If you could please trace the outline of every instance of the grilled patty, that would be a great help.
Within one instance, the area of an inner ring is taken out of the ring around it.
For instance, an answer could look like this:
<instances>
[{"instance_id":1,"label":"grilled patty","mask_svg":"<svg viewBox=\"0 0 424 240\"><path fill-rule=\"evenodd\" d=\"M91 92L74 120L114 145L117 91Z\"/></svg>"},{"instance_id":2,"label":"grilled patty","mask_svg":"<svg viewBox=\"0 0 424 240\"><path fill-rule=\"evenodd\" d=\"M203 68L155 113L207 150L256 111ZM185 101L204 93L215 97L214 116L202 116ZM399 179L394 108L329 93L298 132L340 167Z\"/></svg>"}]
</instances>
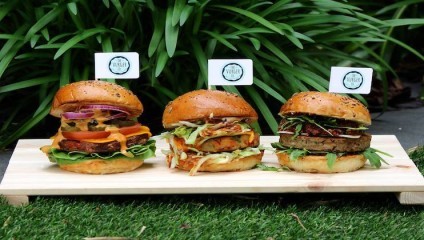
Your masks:
<instances>
[{"instance_id":1,"label":"grilled patty","mask_svg":"<svg viewBox=\"0 0 424 240\"><path fill-rule=\"evenodd\" d=\"M312 151L338 152L360 152L365 150L370 147L371 135L366 133L363 133L360 138L355 139L351 138L335 137L318 137L304 136L300 135L295 138L290 134L280 134L280 142L283 146L288 147L294 148L305 149Z\"/></svg>"},{"instance_id":2,"label":"grilled patty","mask_svg":"<svg viewBox=\"0 0 424 240\"><path fill-rule=\"evenodd\" d=\"M75 140L63 140L59 142L60 149L66 151L79 151L83 152L94 153L111 152L120 151L121 146L119 142L115 141L104 143L94 143ZM126 144L128 147L139 144L141 145L146 143L148 139L148 134L144 134L140 135L129 137Z\"/></svg>"},{"instance_id":3,"label":"grilled patty","mask_svg":"<svg viewBox=\"0 0 424 240\"><path fill-rule=\"evenodd\" d=\"M183 138L174 137L174 142L177 149L185 152L189 151L188 147L194 148L200 151L205 152L214 152L212 153L221 152L226 152L233 151L239 149L243 149L249 147L257 147L259 144L259 134L255 133L253 141L249 142L250 135L224 136L209 139L200 145L196 144L192 145L186 145Z\"/></svg>"}]
</instances>

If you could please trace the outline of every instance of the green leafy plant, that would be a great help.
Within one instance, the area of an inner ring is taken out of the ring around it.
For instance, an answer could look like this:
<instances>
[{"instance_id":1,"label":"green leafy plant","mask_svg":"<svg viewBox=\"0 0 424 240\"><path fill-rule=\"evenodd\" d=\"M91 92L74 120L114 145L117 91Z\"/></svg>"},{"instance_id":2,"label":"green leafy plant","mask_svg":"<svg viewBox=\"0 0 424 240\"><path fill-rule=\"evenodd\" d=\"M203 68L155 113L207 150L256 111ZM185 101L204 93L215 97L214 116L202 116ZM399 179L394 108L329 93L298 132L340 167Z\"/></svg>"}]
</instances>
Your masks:
<instances>
[{"instance_id":1,"label":"green leafy plant","mask_svg":"<svg viewBox=\"0 0 424 240\"><path fill-rule=\"evenodd\" d=\"M0 3L0 132L0 149L9 146L22 137L47 137L55 132L47 117L53 96L59 87L69 82L94 78L93 54L97 52L132 51L139 52L141 65L141 80L115 80L134 91L142 100L146 107L144 119L156 135L161 132L160 116L165 105L177 96L193 89L207 88L207 60L211 58L251 58L254 63L254 86L243 87L225 86L224 90L238 93L248 100L260 113L259 125L265 135L277 132L276 114L281 104L295 92L310 90L327 91L330 66L357 66L372 67L383 80L387 72L395 73L385 55L389 46L399 46L420 59L424 59L421 53L391 35L391 29L406 26L412 28L424 25L424 19L404 19L400 13L394 19L390 13L422 4L418 1L404 1L388 5L379 12L362 1L338 2L329 0L311 1L237 1L179 0L171 1L133 0L125 1L113 0L93 1L84 0L30 1L11 0ZM355 97L365 101L360 95Z\"/></svg>"}]
</instances>

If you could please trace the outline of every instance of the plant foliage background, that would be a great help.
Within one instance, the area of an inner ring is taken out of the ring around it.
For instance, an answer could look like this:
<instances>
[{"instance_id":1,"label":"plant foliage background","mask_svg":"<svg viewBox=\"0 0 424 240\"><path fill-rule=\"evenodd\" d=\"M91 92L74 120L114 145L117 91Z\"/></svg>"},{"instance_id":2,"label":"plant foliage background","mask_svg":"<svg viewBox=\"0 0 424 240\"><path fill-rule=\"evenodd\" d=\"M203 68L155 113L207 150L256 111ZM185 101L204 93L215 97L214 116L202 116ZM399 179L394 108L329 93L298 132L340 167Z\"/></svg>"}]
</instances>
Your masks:
<instances>
[{"instance_id":1,"label":"plant foliage background","mask_svg":"<svg viewBox=\"0 0 424 240\"><path fill-rule=\"evenodd\" d=\"M295 92L310 90L327 91L331 65L371 67L375 70L375 81L380 81L387 101L387 87L390 79L399 77L396 70L397 64L407 58L420 63L424 61L422 41L423 11L424 1L413 0L395 1L333 1L327 0L305 1L282 0L278 1L248 0L235 1L175 0L162 1L142 0L123 1L115 0L92 1L86 0L67 1L63 0L49 1L11 0L0 2L0 148L11 146L21 137L46 138L56 133L58 122L48 114L53 96L59 87L70 82L94 78L94 52L133 51L140 53L141 77L137 80L115 80L136 93L145 105L145 112L139 120L152 128L153 134L161 133L161 117L164 106L177 96L194 89L206 88L207 70L207 60L211 58L251 58L254 63L254 85L247 87L223 87L228 91L239 93L255 107L260 115L259 126L264 134L272 134L277 128L277 113L282 103ZM363 101L367 101L361 96L355 96Z\"/></svg>"}]
</instances>

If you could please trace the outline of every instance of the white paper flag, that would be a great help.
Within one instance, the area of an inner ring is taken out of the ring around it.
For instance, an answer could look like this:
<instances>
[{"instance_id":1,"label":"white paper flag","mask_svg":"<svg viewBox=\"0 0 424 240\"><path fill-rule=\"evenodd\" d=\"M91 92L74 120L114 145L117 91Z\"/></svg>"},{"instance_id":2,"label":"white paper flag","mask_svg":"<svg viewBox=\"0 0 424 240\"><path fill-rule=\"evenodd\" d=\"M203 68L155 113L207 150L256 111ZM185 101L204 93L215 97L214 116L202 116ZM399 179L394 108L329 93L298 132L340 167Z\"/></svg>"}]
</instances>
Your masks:
<instances>
[{"instance_id":1,"label":"white paper flag","mask_svg":"<svg viewBox=\"0 0 424 240\"><path fill-rule=\"evenodd\" d=\"M139 78L139 54L136 52L112 52L110 53L95 53L95 79L105 78L126 79L134 79Z\"/></svg>"},{"instance_id":2,"label":"white paper flag","mask_svg":"<svg viewBox=\"0 0 424 240\"><path fill-rule=\"evenodd\" d=\"M208 85L253 85L253 64L251 59L209 59L208 62Z\"/></svg>"}]
</instances>

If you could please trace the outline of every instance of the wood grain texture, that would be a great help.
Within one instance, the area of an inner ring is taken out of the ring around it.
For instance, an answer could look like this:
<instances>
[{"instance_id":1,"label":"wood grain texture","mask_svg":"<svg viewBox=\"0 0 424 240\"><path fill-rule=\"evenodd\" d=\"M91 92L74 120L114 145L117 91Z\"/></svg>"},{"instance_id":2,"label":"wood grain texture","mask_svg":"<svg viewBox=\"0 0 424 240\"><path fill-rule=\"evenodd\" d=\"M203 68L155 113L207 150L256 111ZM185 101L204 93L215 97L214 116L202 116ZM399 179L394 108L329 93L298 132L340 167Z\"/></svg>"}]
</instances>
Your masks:
<instances>
[{"instance_id":1,"label":"wood grain texture","mask_svg":"<svg viewBox=\"0 0 424 240\"><path fill-rule=\"evenodd\" d=\"M400 192L402 193L397 193L396 196L400 203L406 205L424 205L424 192Z\"/></svg>"},{"instance_id":2,"label":"wood grain texture","mask_svg":"<svg viewBox=\"0 0 424 240\"><path fill-rule=\"evenodd\" d=\"M169 148L163 140L157 140L157 157L146 160L142 167L132 172L107 175L90 175L67 172L59 169L57 165L50 163L47 157L38 149L44 145L49 144L51 140L35 139L19 140L12 156L0 187L0 195L82 195L137 194L184 194L207 193L249 193L334 192L424 192L424 178L402 147L394 135L377 135L372 138L371 146L391 154L393 158L383 156L390 165L383 165L381 169L374 169L367 163L365 167L355 172L332 174L321 174L299 173L286 171L278 172L263 171L258 169L238 172L204 173L200 172L193 176L189 176L187 172L176 169L169 169L165 163L165 157L160 150ZM271 166L279 166L275 154L267 149L263 159L263 164ZM277 136L265 136L261 138L261 144L269 148L271 143L279 140ZM421 197L416 201L422 201Z\"/></svg>"}]
</instances>

